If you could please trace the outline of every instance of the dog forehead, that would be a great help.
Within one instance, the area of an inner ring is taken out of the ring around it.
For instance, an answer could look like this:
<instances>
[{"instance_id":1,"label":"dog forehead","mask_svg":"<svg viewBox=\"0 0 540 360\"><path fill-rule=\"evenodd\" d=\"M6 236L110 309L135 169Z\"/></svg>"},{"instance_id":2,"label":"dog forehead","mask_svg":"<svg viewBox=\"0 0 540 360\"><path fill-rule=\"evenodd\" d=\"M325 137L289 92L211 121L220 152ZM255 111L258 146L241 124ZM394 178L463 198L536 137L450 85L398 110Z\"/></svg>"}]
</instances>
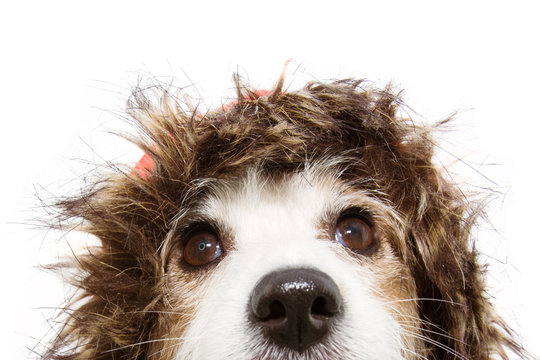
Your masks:
<instances>
[{"instance_id":1,"label":"dog forehead","mask_svg":"<svg viewBox=\"0 0 540 360\"><path fill-rule=\"evenodd\" d=\"M250 173L246 177L227 186L217 188L206 202L205 211L209 216L230 228L235 238L236 245L241 247L243 241L251 243L256 239L278 241L285 240L295 237L296 239L307 238L313 239L317 234L318 226L326 214L335 211L336 207L343 207L347 199L335 178L328 176L324 177L316 176L307 172L302 172L275 179L264 178L256 173Z\"/></svg>"}]
</instances>

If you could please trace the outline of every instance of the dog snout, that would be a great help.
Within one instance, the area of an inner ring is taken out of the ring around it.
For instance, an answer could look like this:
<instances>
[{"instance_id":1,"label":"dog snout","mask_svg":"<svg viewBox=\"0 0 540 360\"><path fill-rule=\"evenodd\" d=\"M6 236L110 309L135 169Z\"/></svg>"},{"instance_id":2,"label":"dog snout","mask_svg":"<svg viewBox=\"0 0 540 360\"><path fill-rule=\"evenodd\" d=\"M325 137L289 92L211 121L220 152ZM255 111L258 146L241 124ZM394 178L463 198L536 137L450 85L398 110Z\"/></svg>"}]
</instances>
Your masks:
<instances>
[{"instance_id":1,"label":"dog snout","mask_svg":"<svg viewBox=\"0 0 540 360\"><path fill-rule=\"evenodd\" d=\"M331 325L339 316L342 312L342 298L337 285L326 273L313 269L295 268L271 272L264 276L255 287L251 295L249 311L251 322L261 327L265 336L276 344L301 352L322 340L329 331Z\"/></svg>"}]
</instances>

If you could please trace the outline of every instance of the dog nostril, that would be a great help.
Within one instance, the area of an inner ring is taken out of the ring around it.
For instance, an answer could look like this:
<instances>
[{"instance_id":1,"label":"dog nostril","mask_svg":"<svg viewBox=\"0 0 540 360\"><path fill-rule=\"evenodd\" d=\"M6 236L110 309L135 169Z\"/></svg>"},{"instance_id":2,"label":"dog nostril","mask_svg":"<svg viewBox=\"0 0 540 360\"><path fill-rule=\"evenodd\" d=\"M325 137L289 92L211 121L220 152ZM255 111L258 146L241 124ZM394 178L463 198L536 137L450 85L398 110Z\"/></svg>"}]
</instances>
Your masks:
<instances>
[{"instance_id":1,"label":"dog nostril","mask_svg":"<svg viewBox=\"0 0 540 360\"><path fill-rule=\"evenodd\" d=\"M281 302L277 300L273 300L269 305L269 314L263 319L264 321L273 320L280 320L285 318L286 316L286 312L285 308Z\"/></svg>"},{"instance_id":2,"label":"dog nostril","mask_svg":"<svg viewBox=\"0 0 540 360\"><path fill-rule=\"evenodd\" d=\"M342 299L336 284L329 276L319 271L311 269L290 269L270 273L261 279L254 289L250 301L250 321L261 328L265 336L275 343L292 349L301 352L324 338L336 316L341 312Z\"/></svg>"},{"instance_id":3,"label":"dog nostril","mask_svg":"<svg viewBox=\"0 0 540 360\"><path fill-rule=\"evenodd\" d=\"M321 297L317 297L314 301L311 307L311 311L310 312L312 316L329 317L333 316L335 314L331 311L330 311L327 305L325 298Z\"/></svg>"}]
</instances>

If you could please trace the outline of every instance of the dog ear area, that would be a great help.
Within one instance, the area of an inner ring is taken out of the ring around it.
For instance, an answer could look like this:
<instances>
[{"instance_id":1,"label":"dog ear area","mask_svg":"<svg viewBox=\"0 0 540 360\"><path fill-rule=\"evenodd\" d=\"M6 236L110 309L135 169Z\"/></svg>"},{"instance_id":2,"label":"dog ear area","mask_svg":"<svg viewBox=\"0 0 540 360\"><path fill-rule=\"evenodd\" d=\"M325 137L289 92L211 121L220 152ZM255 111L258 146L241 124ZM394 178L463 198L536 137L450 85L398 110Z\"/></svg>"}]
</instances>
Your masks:
<instances>
[{"instance_id":1,"label":"dog ear area","mask_svg":"<svg viewBox=\"0 0 540 360\"><path fill-rule=\"evenodd\" d=\"M61 325L51 346L41 357L46 360L89 359L104 360L121 359L145 359L150 335L161 322L159 312L162 307L163 269L159 249L169 230L167 219L172 219L178 211L178 196L187 185L181 181L171 181L161 164L167 161L178 164L182 159L173 159L174 155L179 153L177 141L171 139L172 120L159 117L148 107L138 115L151 114L152 119L133 119L129 121L139 130L136 135L118 134L141 148L152 160L151 176L145 178L131 169L113 165L103 174L95 174L98 180L83 187L78 194L60 199L49 207L55 211L56 216L49 221L49 227L65 231L72 228L94 236L98 241L97 246L81 251L71 262L50 267L55 270L76 289L75 297L68 301L59 317ZM72 278L65 279L65 274L75 273ZM160 148L153 146L159 140Z\"/></svg>"},{"instance_id":2,"label":"dog ear area","mask_svg":"<svg viewBox=\"0 0 540 360\"><path fill-rule=\"evenodd\" d=\"M99 245L77 254L70 264L55 266L58 272L76 273L77 275L67 279L76 289L75 296L64 308L65 320L50 349L43 355L43 359L59 360L91 358L101 360L110 360L120 358L139 359L146 350L143 343L158 322L158 315L151 309L157 309L160 298L160 260L157 249L159 245L155 240L159 238L162 226L154 217L161 211L141 188L138 179L128 174L117 174L92 186L75 197L61 200L55 205L61 213L62 226L71 223L80 223L78 230L96 236Z\"/></svg>"},{"instance_id":3,"label":"dog ear area","mask_svg":"<svg viewBox=\"0 0 540 360\"><path fill-rule=\"evenodd\" d=\"M487 293L484 279L485 267L479 264L478 255L470 236L471 230L475 225L481 212L471 208L471 203L467 201L455 185L442 178L434 167L423 167L423 204L420 211L410 219L409 251L412 255L407 261L417 284L418 306L425 322L425 335L442 345L433 347L433 357L439 359L468 358L482 360L491 359L490 354L496 353L503 359L509 359L507 352L509 350L526 359L526 352L515 339L515 334L495 312Z\"/></svg>"}]
</instances>

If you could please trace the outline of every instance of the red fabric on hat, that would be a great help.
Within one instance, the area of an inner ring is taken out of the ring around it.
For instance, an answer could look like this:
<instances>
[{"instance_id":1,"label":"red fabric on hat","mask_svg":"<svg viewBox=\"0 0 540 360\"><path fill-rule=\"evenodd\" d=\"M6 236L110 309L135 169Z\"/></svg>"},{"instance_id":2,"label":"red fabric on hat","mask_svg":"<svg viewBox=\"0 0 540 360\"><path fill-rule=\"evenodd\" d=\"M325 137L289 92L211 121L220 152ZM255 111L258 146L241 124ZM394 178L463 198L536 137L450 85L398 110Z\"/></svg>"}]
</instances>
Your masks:
<instances>
[{"instance_id":1,"label":"red fabric on hat","mask_svg":"<svg viewBox=\"0 0 540 360\"><path fill-rule=\"evenodd\" d=\"M145 153L140 159L133 169L133 171L146 181L149 177L154 168L154 161L150 156L149 154Z\"/></svg>"}]
</instances>

